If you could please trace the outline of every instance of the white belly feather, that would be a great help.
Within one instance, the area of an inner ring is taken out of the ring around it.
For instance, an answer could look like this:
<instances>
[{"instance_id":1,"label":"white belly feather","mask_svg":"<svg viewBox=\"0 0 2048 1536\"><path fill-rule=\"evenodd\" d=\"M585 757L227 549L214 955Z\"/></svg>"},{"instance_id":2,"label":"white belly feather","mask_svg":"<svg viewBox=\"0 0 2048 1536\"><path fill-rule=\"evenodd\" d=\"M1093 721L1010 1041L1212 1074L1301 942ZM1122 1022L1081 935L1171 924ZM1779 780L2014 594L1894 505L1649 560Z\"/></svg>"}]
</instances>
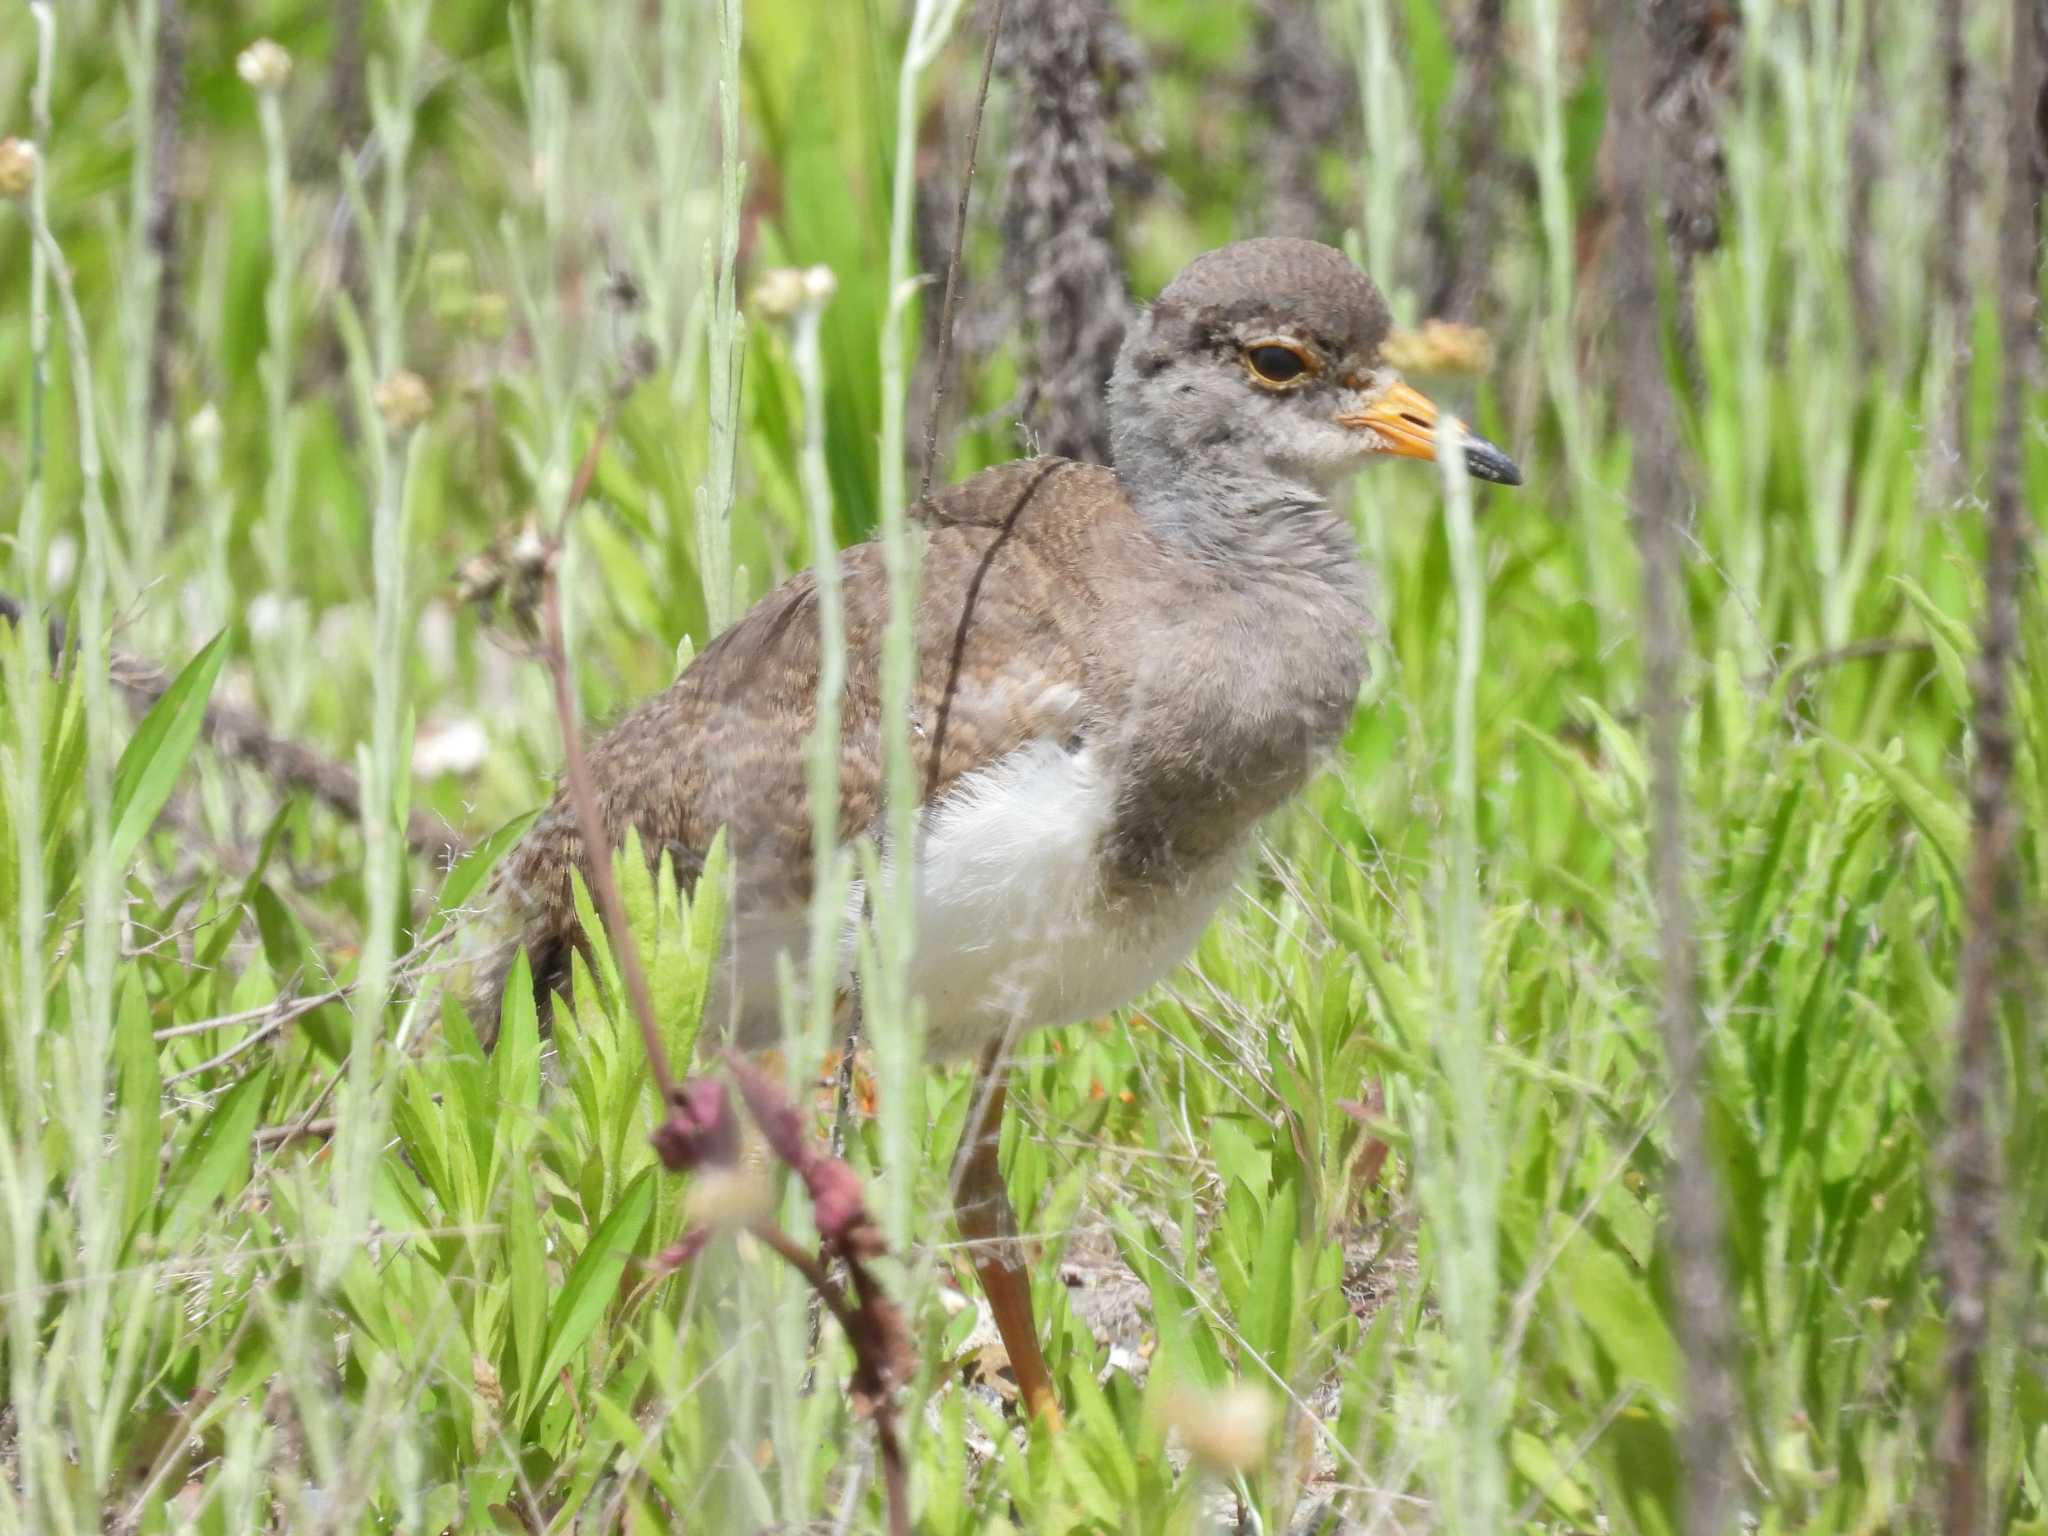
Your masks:
<instances>
[{"instance_id":1,"label":"white belly feather","mask_svg":"<svg viewBox=\"0 0 2048 1536\"><path fill-rule=\"evenodd\" d=\"M944 1058L969 1054L1003 1034L1093 1018L1128 1003L1183 960L1236 880L1241 849L1132 911L1104 899L1100 853L1116 796L1092 749L1070 752L1058 742L1041 738L957 784L924 829L916 880L916 933L910 984L926 1005L928 1055ZM804 954L807 940L804 914L756 914L740 920L731 938L730 969L709 1013L713 1021L731 1011L744 1044L769 1044L778 1035L777 953ZM853 924L849 920L841 945L841 987L852 974ZM856 888L848 913L861 911L861 892Z\"/></svg>"}]
</instances>

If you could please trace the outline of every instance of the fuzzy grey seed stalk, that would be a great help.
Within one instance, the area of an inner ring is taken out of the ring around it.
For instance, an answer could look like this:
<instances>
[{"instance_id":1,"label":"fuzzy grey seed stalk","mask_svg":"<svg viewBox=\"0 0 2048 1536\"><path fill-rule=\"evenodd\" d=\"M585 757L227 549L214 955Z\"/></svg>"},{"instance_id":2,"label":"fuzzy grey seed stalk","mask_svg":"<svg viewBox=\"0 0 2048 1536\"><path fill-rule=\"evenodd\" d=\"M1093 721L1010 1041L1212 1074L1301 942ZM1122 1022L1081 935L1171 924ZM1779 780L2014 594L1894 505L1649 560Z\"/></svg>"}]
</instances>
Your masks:
<instances>
[{"instance_id":1,"label":"fuzzy grey seed stalk","mask_svg":"<svg viewBox=\"0 0 2048 1536\"><path fill-rule=\"evenodd\" d=\"M2019 593L2031 525L2024 475L2024 438L2032 429L2031 402L2042 350L2039 307L2043 173L2044 39L2048 10L2039 0L2013 0L2013 44L2006 130L2006 190L1999 242L1998 305L2003 358L2002 411L1994 444L1985 576L1986 602L1974 689L1975 756L1970 783L1972 835L1945 1180L1937 1233L1947 1311L1946 1383L1935 1448L1942 1484L1942 1529L1946 1536L1982 1536L1997 1495L1987 1486L1988 1368L2001 1328L1995 1315L2003 1202L2000 1150L2012 1114L2000 1077L2003 1022L2027 994L2016 975L2025 896L2016 854L2020 814L2014 795L2013 668L2020 658ZM2021 1056L2039 1050L2038 1037L2022 1035Z\"/></svg>"},{"instance_id":2,"label":"fuzzy grey seed stalk","mask_svg":"<svg viewBox=\"0 0 2048 1536\"><path fill-rule=\"evenodd\" d=\"M739 0L719 0L719 80L721 160L720 189L721 220L707 339L711 441L708 484L699 487L697 497L697 536L700 574L710 632L716 634L731 624L736 608L731 542L731 519L735 499L741 375L745 343L745 322L738 309L736 265L744 169L739 159L739 55L742 21Z\"/></svg>"},{"instance_id":3,"label":"fuzzy grey seed stalk","mask_svg":"<svg viewBox=\"0 0 2048 1536\"><path fill-rule=\"evenodd\" d=\"M1484 319L1504 187L1500 111L1504 66L1505 0L1476 0L1459 29L1460 72L1457 88L1444 115L1443 129L1453 137L1462 185L1462 206L1429 313L1475 321Z\"/></svg>"},{"instance_id":4,"label":"fuzzy grey seed stalk","mask_svg":"<svg viewBox=\"0 0 2048 1536\"><path fill-rule=\"evenodd\" d=\"M1687 641L1682 543L1686 501L1670 384L1663 358L1652 213L1657 195L1663 134L1654 134L1644 112L1651 92L1651 26L1624 24L1610 94L1618 232L1614 266L1622 411L1633 446L1634 514L1643 570L1644 701L1652 775L1651 856L1661 975L1659 1018L1671 1081L1669 1201L1676 1328L1687 1368L1680 1442L1686 1470L1685 1527L1690 1536L1723 1536L1736 1528L1740 1402L1736 1376L1733 1304L1725 1271L1725 1217L1705 1122L1706 1022L1698 1002L1693 908L1686 878L1682 737L1685 707L1681 674Z\"/></svg>"},{"instance_id":5,"label":"fuzzy grey seed stalk","mask_svg":"<svg viewBox=\"0 0 2048 1536\"><path fill-rule=\"evenodd\" d=\"M1678 351L1695 394L1701 386L1692 295L1692 272L1698 261L1719 246L1727 169L1717 119L1717 98L1729 66L1728 51L1735 23L1713 0L1646 0L1652 55L1647 83L1649 116L1659 137L1664 166L1663 207L1667 243L1677 291L1675 316Z\"/></svg>"},{"instance_id":6,"label":"fuzzy grey seed stalk","mask_svg":"<svg viewBox=\"0 0 2048 1536\"><path fill-rule=\"evenodd\" d=\"M1257 221L1261 233L1328 241L1337 228L1336 216L1321 188L1319 164L1329 145L1342 142L1355 112L1356 81L1325 34L1314 0L1258 0L1255 11L1253 64L1247 98L1262 117L1256 128L1262 189Z\"/></svg>"},{"instance_id":7,"label":"fuzzy grey seed stalk","mask_svg":"<svg viewBox=\"0 0 2048 1536\"><path fill-rule=\"evenodd\" d=\"M1019 298L1024 345L1025 416L1042 451L1107 464L1109 447L1105 389L1132 310L1115 238L1114 188L1135 177L1133 160L1116 135L1116 123L1132 110L1142 69L1136 49L1107 0L1011 0L996 68L1011 85L1012 140L1002 218L1005 281Z\"/></svg>"}]
</instances>

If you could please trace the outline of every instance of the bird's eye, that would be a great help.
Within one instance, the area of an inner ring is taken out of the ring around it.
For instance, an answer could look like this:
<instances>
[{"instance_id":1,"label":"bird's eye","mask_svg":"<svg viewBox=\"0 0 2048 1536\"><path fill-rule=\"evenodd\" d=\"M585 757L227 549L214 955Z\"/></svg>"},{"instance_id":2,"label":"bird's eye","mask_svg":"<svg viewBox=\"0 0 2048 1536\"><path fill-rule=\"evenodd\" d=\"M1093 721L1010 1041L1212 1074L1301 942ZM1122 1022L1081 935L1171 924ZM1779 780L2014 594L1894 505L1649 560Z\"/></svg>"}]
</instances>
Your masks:
<instances>
[{"instance_id":1,"label":"bird's eye","mask_svg":"<svg viewBox=\"0 0 2048 1536\"><path fill-rule=\"evenodd\" d=\"M1245 354L1248 366L1259 379L1270 384L1286 384L1298 378L1310 368L1309 359L1295 346L1278 343L1260 343L1247 348Z\"/></svg>"}]
</instances>

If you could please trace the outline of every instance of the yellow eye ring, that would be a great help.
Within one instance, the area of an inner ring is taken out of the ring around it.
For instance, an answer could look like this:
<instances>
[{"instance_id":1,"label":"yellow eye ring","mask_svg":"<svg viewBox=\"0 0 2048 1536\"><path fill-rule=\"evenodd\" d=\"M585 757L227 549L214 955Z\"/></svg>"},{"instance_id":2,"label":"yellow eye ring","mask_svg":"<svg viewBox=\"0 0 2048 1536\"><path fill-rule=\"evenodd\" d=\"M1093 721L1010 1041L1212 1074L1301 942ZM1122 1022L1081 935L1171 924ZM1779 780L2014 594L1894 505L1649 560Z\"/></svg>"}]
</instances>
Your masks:
<instances>
[{"instance_id":1,"label":"yellow eye ring","mask_svg":"<svg viewBox=\"0 0 2048 1536\"><path fill-rule=\"evenodd\" d=\"M1259 339L1244 346L1243 357L1247 368L1257 383L1272 388L1287 388L1313 375L1317 366L1313 355L1298 343L1284 338Z\"/></svg>"}]
</instances>

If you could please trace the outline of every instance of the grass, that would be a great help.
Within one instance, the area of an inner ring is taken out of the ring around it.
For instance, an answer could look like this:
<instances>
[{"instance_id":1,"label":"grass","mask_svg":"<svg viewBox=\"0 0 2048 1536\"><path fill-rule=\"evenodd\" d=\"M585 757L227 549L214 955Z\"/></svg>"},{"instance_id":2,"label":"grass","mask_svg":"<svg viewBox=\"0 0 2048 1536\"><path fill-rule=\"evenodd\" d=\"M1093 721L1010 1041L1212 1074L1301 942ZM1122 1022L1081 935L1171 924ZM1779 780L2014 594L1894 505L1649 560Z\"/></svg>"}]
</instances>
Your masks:
<instances>
[{"instance_id":1,"label":"grass","mask_svg":"<svg viewBox=\"0 0 2048 1536\"><path fill-rule=\"evenodd\" d=\"M871 1434L840 1394L848 1354L784 1267L737 1239L670 1275L648 1263L703 1211L647 1148L653 1105L631 1017L589 1000L546 1032L515 1002L491 1054L442 988L492 860L560 766L547 679L453 589L455 568L529 522L551 529L601 419L612 422L562 570L572 658L587 717L610 719L778 578L895 521L921 417L916 217L950 228L952 183L918 184L980 74L976 13L962 7L369 5L362 14L377 151L340 155L322 106L348 62L331 6L186 6L182 130L173 165L142 163L166 4L33 6L0 55L0 131L39 142L33 200L0 204L0 501L16 594L60 609L81 647L54 675L28 626L5 643L0 836L0 1239L6 1322L0 1527L26 1531L883 1529ZM1256 875L1186 968L1125 1015L1027 1039L1003 1150L1070 1432L1031 1438L959 1366L981 1348L942 1211L969 1079L914 1070L891 946L871 960L879 1084L857 1083L849 1154L873 1182L921 1363L901 1416L920 1531L1295 1529L1320 1507L1367 1530L1678 1531L1687 1318L1673 1303L1640 610L1609 312L1606 58L1581 6L1508 8L1499 235L1482 304L1498 361L1486 378L1420 381L1523 460L1528 486L1475 499L1397 466L1359 481L1356 517L1383 591L1372 682L1331 771L1265 833ZM1682 750L1712 1172L1724 1196L1741 1391L1739 1508L1763 1532L1930 1529L1945 1320L1934 1260L1970 834L1965 785L1990 448L2002 403L1993 279L1999 149L1985 127L1967 227L1936 228L1943 135L1934 16L1894 0L1803 8L1748 0L1727 57L1722 244L1695 271L1698 386L1671 370L1692 483ZM1411 325L1466 183L1438 114L1455 98L1457 29L1431 6L1363 0L1322 17L1363 90L1353 136L1323 156L1332 236L1369 258ZM1153 61L1144 142L1160 186L1125 210L1126 257L1141 296L1202 248L1257 229L1260 103L1232 89L1254 35L1249 9L1126 3ZM2048 1530L2048 1393L2036 1350L2048 1186L2037 1016L2003 1016L2001 1272L1986 1356L1989 1516L1997 1530ZM2020 899L2036 936L2048 886L2048 605L2027 570L2013 704ZM198 744L205 698L235 699L365 772L359 826ZM672 1040L689 1038L716 918L624 865L624 893ZM958 351L956 475L1012 455L1013 358ZM993 209L1008 106L997 88L967 249L964 318L1000 316ZM162 660L182 680L139 722L105 680L108 647ZM403 853L408 808L462 827L478 851L448 872ZM176 290L165 417L142 385L159 281ZM1965 37L1988 104L2006 69L2003 17L1971 6ZM837 282L782 310L747 298L766 270L820 264ZM236 55L268 33L295 61L274 95L243 82ZM1930 252L1960 240L1972 309L1940 313ZM377 402L401 368L428 386L425 420L400 432ZM139 237L155 176L171 178L178 260ZM1972 457L1951 481L1925 451L1958 396ZM2048 500L2048 446L2025 435L2027 504ZM792 1057L787 1078L827 1122L832 1094ZM782 1189L778 1219L802 1238L809 1211Z\"/></svg>"}]
</instances>

